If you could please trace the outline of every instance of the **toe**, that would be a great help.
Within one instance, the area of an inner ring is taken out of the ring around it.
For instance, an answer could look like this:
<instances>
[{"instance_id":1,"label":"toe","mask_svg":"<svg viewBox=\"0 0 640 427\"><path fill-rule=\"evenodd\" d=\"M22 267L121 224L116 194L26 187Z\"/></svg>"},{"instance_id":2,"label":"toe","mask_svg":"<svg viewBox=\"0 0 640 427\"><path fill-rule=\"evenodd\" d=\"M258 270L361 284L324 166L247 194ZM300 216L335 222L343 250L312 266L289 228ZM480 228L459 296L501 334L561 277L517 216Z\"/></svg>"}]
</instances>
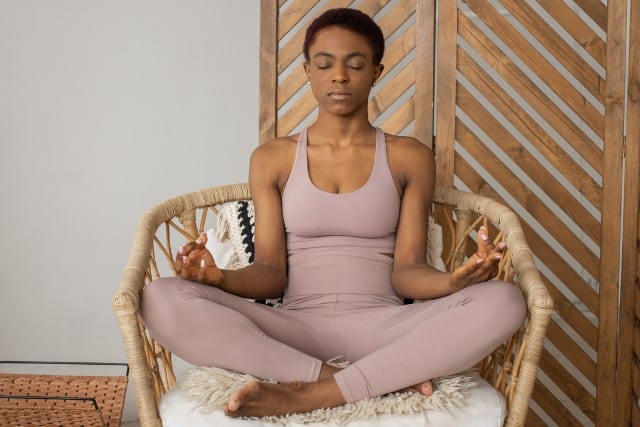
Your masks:
<instances>
[{"instance_id":1,"label":"toe","mask_svg":"<svg viewBox=\"0 0 640 427\"><path fill-rule=\"evenodd\" d=\"M425 396L431 396L433 393L433 386L430 380L425 382L420 385L420 392Z\"/></svg>"}]
</instances>

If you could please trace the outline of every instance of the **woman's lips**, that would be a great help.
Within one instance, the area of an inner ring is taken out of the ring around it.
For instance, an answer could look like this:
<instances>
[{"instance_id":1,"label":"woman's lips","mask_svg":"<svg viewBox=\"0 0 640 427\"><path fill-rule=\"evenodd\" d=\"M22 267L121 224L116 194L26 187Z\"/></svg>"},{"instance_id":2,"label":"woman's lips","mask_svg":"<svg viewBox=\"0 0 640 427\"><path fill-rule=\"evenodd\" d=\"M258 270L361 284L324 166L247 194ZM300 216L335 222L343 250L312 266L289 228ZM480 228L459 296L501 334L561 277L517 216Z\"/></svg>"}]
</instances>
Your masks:
<instances>
[{"instance_id":1,"label":"woman's lips","mask_svg":"<svg viewBox=\"0 0 640 427\"><path fill-rule=\"evenodd\" d=\"M344 100L348 99L351 95L350 93L343 91L332 91L328 94L331 99L338 100Z\"/></svg>"}]
</instances>

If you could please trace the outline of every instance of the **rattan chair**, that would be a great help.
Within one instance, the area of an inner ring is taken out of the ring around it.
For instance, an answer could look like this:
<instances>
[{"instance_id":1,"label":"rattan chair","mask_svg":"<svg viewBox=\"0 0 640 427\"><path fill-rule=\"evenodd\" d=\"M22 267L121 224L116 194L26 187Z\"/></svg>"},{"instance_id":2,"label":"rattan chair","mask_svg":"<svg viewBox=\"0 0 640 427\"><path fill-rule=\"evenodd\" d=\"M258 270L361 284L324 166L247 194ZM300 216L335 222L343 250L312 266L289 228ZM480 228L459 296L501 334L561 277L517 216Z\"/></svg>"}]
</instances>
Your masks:
<instances>
[{"instance_id":1,"label":"rattan chair","mask_svg":"<svg viewBox=\"0 0 640 427\"><path fill-rule=\"evenodd\" d=\"M443 227L445 263L450 270L464 262L468 245L472 253L475 247L472 238L480 222L488 225L492 235L505 240L508 248L501 261L499 277L512 282L522 290L528 305L528 315L520 330L484 360L479 367L481 375L506 397L508 413L505 426L520 426L524 425L533 388L543 342L553 303L542 281L516 215L508 208L488 198L447 188L437 188L434 197L434 219ZM119 322L130 369L130 377L134 384L139 416L142 427L162 425L158 412L158 405L163 395L176 384L171 354L150 338L139 316L140 295L146 284L159 277L173 275L173 253L186 240L192 240L207 228L208 221L214 220L218 205L231 201L251 199L247 184L235 184L206 189L176 197L156 205L141 218L122 281L113 301L113 307Z\"/></svg>"}]
</instances>

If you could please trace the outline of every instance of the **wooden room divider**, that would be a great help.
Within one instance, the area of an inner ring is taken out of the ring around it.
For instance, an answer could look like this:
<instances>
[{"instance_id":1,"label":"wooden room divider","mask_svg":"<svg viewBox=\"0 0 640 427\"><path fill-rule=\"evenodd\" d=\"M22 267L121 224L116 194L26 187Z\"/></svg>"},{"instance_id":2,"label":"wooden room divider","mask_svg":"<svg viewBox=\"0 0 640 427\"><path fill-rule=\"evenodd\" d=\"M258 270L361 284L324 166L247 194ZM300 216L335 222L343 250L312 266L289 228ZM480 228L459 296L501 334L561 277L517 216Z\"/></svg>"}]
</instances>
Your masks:
<instances>
[{"instance_id":1,"label":"wooden room divider","mask_svg":"<svg viewBox=\"0 0 640 427\"><path fill-rule=\"evenodd\" d=\"M621 310L620 321L623 326L621 330L619 346L620 350L619 361L621 375L626 375L630 369L632 373L620 387L621 393L629 392L630 404L621 407L622 413L617 419L625 423L630 417L632 426L640 426L640 213L638 209L640 205L640 41L640 2L634 0L630 6L629 28L630 32L628 69L626 138L625 151L626 161L624 185L624 196L621 289Z\"/></svg>"},{"instance_id":2,"label":"wooden room divider","mask_svg":"<svg viewBox=\"0 0 640 427\"><path fill-rule=\"evenodd\" d=\"M511 207L520 216L528 241L556 307L548 332L528 420L528 425L597 426L628 425L639 425L640 294L636 291L638 272L638 144L640 107L639 58L639 1L631 0L547 0L261 0L260 142L296 132L314 119L316 107L302 67L302 43L306 26L315 16L332 7L355 7L369 14L379 23L386 37L385 72L371 94L370 119L387 132L414 136L435 150L438 183L489 196ZM637 138L625 148L625 119L629 136ZM623 212L622 183L628 194ZM628 43L631 47L628 69L627 55ZM627 32L629 21L636 31Z\"/></svg>"}]
</instances>

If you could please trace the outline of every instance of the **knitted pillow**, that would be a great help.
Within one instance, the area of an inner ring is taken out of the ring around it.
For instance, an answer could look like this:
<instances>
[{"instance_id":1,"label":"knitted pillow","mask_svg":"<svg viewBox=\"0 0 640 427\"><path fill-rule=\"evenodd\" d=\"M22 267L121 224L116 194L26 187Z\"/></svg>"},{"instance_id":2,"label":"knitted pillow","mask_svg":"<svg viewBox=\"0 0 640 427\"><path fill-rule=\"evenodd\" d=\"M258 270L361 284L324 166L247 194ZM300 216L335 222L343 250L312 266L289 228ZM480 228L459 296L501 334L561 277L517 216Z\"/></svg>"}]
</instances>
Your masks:
<instances>
[{"instance_id":1,"label":"knitted pillow","mask_svg":"<svg viewBox=\"0 0 640 427\"><path fill-rule=\"evenodd\" d=\"M232 269L241 268L251 264L254 260L254 254L255 250L254 245L255 219L253 202L244 200L226 203L220 206L217 221L217 227L215 235L216 239L220 242L230 244L232 251L232 255L224 267ZM282 298L277 299L255 300L255 302L272 306L277 306L282 303Z\"/></svg>"},{"instance_id":2,"label":"knitted pillow","mask_svg":"<svg viewBox=\"0 0 640 427\"><path fill-rule=\"evenodd\" d=\"M217 220L216 238L221 242L228 242L231 246L233 250L233 255L226 267L231 269L244 267L252 263L254 259L254 238L255 222L254 207L252 201L236 201L223 204L219 208L219 212Z\"/></svg>"}]
</instances>

